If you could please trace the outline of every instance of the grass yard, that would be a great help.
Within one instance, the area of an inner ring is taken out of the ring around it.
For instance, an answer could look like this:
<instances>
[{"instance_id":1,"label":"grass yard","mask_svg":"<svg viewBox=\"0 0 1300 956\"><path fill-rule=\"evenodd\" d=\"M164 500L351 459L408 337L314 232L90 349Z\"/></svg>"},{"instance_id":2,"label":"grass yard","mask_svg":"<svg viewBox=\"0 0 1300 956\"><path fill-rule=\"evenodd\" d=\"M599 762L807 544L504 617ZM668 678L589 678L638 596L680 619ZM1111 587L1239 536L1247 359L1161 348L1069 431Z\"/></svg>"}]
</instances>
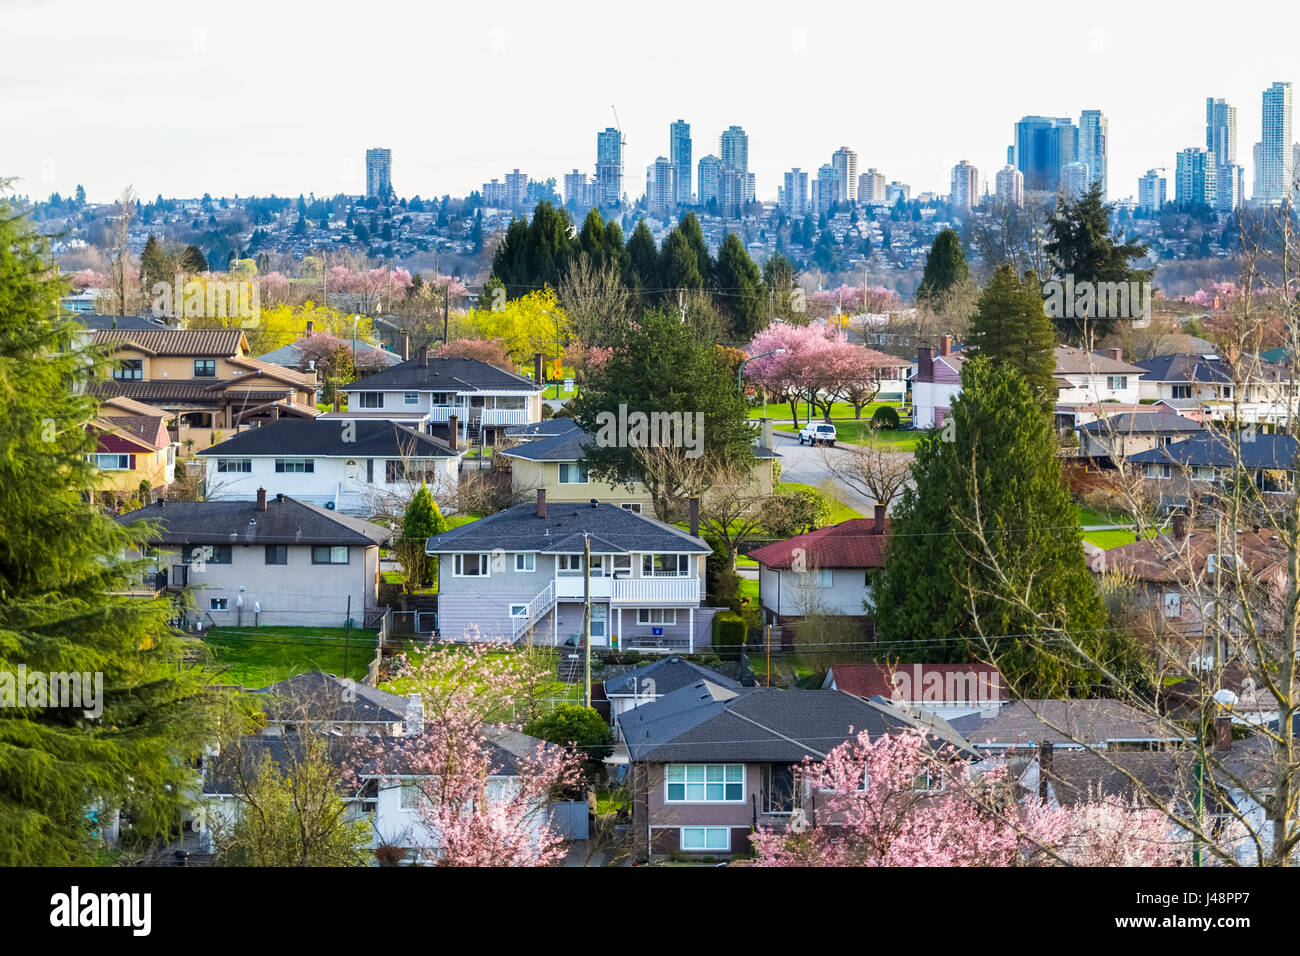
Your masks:
<instances>
[{"instance_id":1,"label":"grass yard","mask_svg":"<svg viewBox=\"0 0 1300 956\"><path fill-rule=\"evenodd\" d=\"M888 447L889 451L910 452L915 450L924 434L923 432L902 429L896 430L881 429L874 431L875 438ZM837 431L837 441L858 444L864 443L868 435L872 431L869 418L860 421L852 420L847 421L837 420L833 422ZM799 429L789 425L774 426L774 430L797 435Z\"/></svg>"},{"instance_id":2,"label":"grass yard","mask_svg":"<svg viewBox=\"0 0 1300 956\"><path fill-rule=\"evenodd\" d=\"M866 517L831 497L832 510L828 523L834 524L854 518ZM789 482L781 482L776 487L776 492L789 492L803 489L817 491L821 490L809 484Z\"/></svg>"},{"instance_id":3,"label":"grass yard","mask_svg":"<svg viewBox=\"0 0 1300 956\"><path fill-rule=\"evenodd\" d=\"M757 406L749 411L749 418L772 418L779 421L789 421L791 412L789 403L783 402ZM891 401L887 402L872 402L863 408L862 419L869 420L878 408L889 406L899 412L900 418L906 419L901 403ZM831 416L833 420L842 419L854 420L855 416L852 405L846 402L837 402L832 405ZM809 404L805 402L798 403L800 423L805 422ZM813 414L815 418L819 418L820 414L815 408Z\"/></svg>"},{"instance_id":4,"label":"grass yard","mask_svg":"<svg viewBox=\"0 0 1300 956\"><path fill-rule=\"evenodd\" d=\"M202 638L212 651L215 666L220 672L219 682L239 684L252 688L264 687L295 675L316 670L360 680L364 678L378 641L378 632L373 629L353 628L347 641L347 674L344 673L346 628L268 627L217 627Z\"/></svg>"},{"instance_id":5,"label":"grass yard","mask_svg":"<svg viewBox=\"0 0 1300 956\"><path fill-rule=\"evenodd\" d=\"M738 555L736 558L736 565L738 568L743 567L758 568L758 562L743 555Z\"/></svg>"},{"instance_id":6,"label":"grass yard","mask_svg":"<svg viewBox=\"0 0 1300 956\"><path fill-rule=\"evenodd\" d=\"M450 516L446 518L448 530L459 527L477 520L483 516L472 512L467 514Z\"/></svg>"},{"instance_id":7,"label":"grass yard","mask_svg":"<svg viewBox=\"0 0 1300 956\"><path fill-rule=\"evenodd\" d=\"M1133 521L1131 516L1123 512L1103 512L1081 506L1078 509L1080 525L1084 527L1100 525L1126 525L1120 530L1083 531L1083 539L1099 548L1108 549L1133 543L1137 537L1132 529ZM1154 532L1148 532L1148 537L1152 536Z\"/></svg>"},{"instance_id":8,"label":"grass yard","mask_svg":"<svg viewBox=\"0 0 1300 956\"><path fill-rule=\"evenodd\" d=\"M758 579L743 578L739 578L739 594L741 598L749 598L752 605L757 606L759 598L759 583Z\"/></svg>"}]
</instances>

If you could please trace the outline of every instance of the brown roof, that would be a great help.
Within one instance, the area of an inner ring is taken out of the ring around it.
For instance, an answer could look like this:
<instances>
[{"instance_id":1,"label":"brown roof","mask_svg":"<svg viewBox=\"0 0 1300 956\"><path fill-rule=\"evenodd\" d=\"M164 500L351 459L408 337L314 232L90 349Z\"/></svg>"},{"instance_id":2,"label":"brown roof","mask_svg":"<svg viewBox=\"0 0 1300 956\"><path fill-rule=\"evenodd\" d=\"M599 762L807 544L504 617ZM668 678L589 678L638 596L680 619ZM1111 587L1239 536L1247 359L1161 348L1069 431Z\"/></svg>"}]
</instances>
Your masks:
<instances>
[{"instance_id":1,"label":"brown roof","mask_svg":"<svg viewBox=\"0 0 1300 956\"><path fill-rule=\"evenodd\" d=\"M1287 553L1286 545L1268 530L1242 531L1235 535L1235 549L1230 539L1219 540L1213 530L1193 530L1181 541L1167 534L1106 550L1104 564L1098 565L1108 572L1119 572L1150 583L1167 584L1190 584L1206 573L1209 555L1235 551L1252 577L1260 578L1279 573L1285 574ZM1222 569L1230 571L1226 563Z\"/></svg>"},{"instance_id":2,"label":"brown roof","mask_svg":"<svg viewBox=\"0 0 1300 956\"><path fill-rule=\"evenodd\" d=\"M169 419L175 416L164 409L138 401L123 395L106 397L101 406L100 413L101 417L114 418L125 416L161 416Z\"/></svg>"},{"instance_id":3,"label":"brown roof","mask_svg":"<svg viewBox=\"0 0 1300 956\"><path fill-rule=\"evenodd\" d=\"M879 568L884 566L889 536L888 522L882 534L876 533L874 519L852 519L805 534L763 546L751 552L749 557L770 568L790 568L799 549L808 568L817 569L846 568Z\"/></svg>"},{"instance_id":4,"label":"brown roof","mask_svg":"<svg viewBox=\"0 0 1300 956\"><path fill-rule=\"evenodd\" d=\"M901 663L891 667L879 664L861 665L833 665L828 676L836 689L864 698L879 696L895 697L896 687L901 699L915 702L961 700L989 701L1009 699L1009 691L996 666L981 664L911 664ZM974 680L964 679L973 674Z\"/></svg>"},{"instance_id":5,"label":"brown roof","mask_svg":"<svg viewBox=\"0 0 1300 956\"><path fill-rule=\"evenodd\" d=\"M1103 353L1093 352L1070 346L1058 346L1054 349L1055 367L1054 371L1057 375L1094 373L1103 374L1130 374L1141 375L1146 371L1138 366L1114 359Z\"/></svg>"},{"instance_id":6,"label":"brown roof","mask_svg":"<svg viewBox=\"0 0 1300 956\"><path fill-rule=\"evenodd\" d=\"M98 330L92 333L92 342L97 345L118 346L132 345L152 355L171 356L230 357L247 350L248 343L241 329L182 329L120 330Z\"/></svg>"},{"instance_id":7,"label":"brown roof","mask_svg":"<svg viewBox=\"0 0 1300 956\"><path fill-rule=\"evenodd\" d=\"M1121 751L1102 754L1094 751L1059 751L1053 753L1047 777L1053 795L1060 805L1067 807L1109 796L1128 801L1137 798L1141 804L1149 804L1151 799L1142 797L1144 789L1163 804L1188 798L1194 789L1192 765L1184 751Z\"/></svg>"},{"instance_id":8,"label":"brown roof","mask_svg":"<svg viewBox=\"0 0 1300 956\"><path fill-rule=\"evenodd\" d=\"M142 447L157 450L166 448L171 442L166 430L164 420L161 416L126 416L110 418L98 417L91 427L102 434L111 434L127 440Z\"/></svg>"},{"instance_id":9,"label":"brown roof","mask_svg":"<svg viewBox=\"0 0 1300 956\"><path fill-rule=\"evenodd\" d=\"M195 402L208 406L235 399L251 403L287 398L292 395L292 387L287 384L280 388L242 389L229 394L224 386L232 384L228 379L214 384L208 380L133 381L100 380L92 385L94 393L104 396L122 395L139 401L150 402ZM273 386L274 382L267 382L267 386Z\"/></svg>"},{"instance_id":10,"label":"brown roof","mask_svg":"<svg viewBox=\"0 0 1300 956\"><path fill-rule=\"evenodd\" d=\"M304 388L314 388L316 384L316 376L314 372L302 372L277 364L249 357L230 357L229 362L233 365L250 369L263 375L298 385ZM244 380L245 376L239 376L234 381Z\"/></svg>"},{"instance_id":11,"label":"brown roof","mask_svg":"<svg viewBox=\"0 0 1300 956\"><path fill-rule=\"evenodd\" d=\"M974 746L1029 747L1047 741L1064 745L1102 747L1113 741L1183 740L1186 733L1155 716L1147 714L1122 701L1106 699L1025 699L1003 706L996 716L963 718L953 724Z\"/></svg>"}]
</instances>

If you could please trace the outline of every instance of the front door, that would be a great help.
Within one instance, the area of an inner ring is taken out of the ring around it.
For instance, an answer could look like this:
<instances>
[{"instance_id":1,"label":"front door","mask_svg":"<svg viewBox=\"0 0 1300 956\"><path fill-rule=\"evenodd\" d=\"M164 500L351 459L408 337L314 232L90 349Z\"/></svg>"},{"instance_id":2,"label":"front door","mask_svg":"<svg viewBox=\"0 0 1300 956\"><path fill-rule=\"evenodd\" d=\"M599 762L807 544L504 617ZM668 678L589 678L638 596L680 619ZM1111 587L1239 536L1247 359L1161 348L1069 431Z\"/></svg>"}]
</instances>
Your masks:
<instances>
[{"instance_id":1,"label":"front door","mask_svg":"<svg viewBox=\"0 0 1300 956\"><path fill-rule=\"evenodd\" d=\"M591 610L591 640L592 646L606 646L608 642L608 605L602 604L593 604Z\"/></svg>"}]
</instances>

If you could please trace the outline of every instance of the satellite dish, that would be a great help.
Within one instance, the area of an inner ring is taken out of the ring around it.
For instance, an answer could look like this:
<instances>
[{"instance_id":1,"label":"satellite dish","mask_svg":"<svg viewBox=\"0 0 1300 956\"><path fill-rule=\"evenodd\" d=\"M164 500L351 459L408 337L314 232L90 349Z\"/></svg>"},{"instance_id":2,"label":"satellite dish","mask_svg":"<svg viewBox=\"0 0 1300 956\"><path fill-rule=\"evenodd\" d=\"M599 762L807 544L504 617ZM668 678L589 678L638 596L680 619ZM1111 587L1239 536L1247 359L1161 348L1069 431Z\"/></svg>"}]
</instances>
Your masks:
<instances>
[{"instance_id":1,"label":"satellite dish","mask_svg":"<svg viewBox=\"0 0 1300 956\"><path fill-rule=\"evenodd\" d=\"M1231 690L1224 688L1216 692L1213 697L1214 701L1223 707L1231 709L1238 702L1238 696Z\"/></svg>"}]
</instances>

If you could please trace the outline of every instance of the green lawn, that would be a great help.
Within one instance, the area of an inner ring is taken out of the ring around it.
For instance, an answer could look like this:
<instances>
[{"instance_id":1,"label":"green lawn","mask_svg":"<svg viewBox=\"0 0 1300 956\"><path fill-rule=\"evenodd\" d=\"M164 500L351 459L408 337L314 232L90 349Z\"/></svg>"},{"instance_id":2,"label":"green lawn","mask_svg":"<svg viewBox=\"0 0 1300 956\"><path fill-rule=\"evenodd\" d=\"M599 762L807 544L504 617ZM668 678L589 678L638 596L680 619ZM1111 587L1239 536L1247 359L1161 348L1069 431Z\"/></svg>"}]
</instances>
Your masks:
<instances>
[{"instance_id":1,"label":"green lawn","mask_svg":"<svg viewBox=\"0 0 1300 956\"><path fill-rule=\"evenodd\" d=\"M471 512L463 515L456 515L445 518L448 525L448 530L453 529L477 520L483 516L475 512Z\"/></svg>"},{"instance_id":2,"label":"green lawn","mask_svg":"<svg viewBox=\"0 0 1300 956\"><path fill-rule=\"evenodd\" d=\"M913 452L925 433L905 429L896 430L882 429L874 431L875 438L888 447L889 451L904 452ZM869 418L859 421L853 420L845 421L837 420L833 422L837 432L837 441L858 444L864 443L872 430ZM774 426L774 430L797 435L799 429L789 425Z\"/></svg>"},{"instance_id":3,"label":"green lawn","mask_svg":"<svg viewBox=\"0 0 1300 956\"><path fill-rule=\"evenodd\" d=\"M319 669L325 672L360 680L364 678L378 642L378 632L373 629L353 628L347 641L347 674L344 673L345 628L277 627L223 627L211 630L203 639L212 651L215 665L220 672L219 681L255 688L264 687L295 675Z\"/></svg>"},{"instance_id":4,"label":"green lawn","mask_svg":"<svg viewBox=\"0 0 1300 956\"><path fill-rule=\"evenodd\" d=\"M1080 526L1120 524L1127 526L1124 530L1083 531L1084 540L1100 548L1107 549L1133 543L1137 539L1135 534L1131 529L1134 523L1132 516L1122 512L1104 512L1081 506L1078 510ZM1155 531L1148 531L1147 536L1152 537Z\"/></svg>"},{"instance_id":5,"label":"green lawn","mask_svg":"<svg viewBox=\"0 0 1300 956\"><path fill-rule=\"evenodd\" d=\"M758 562L752 559L742 555L738 555L736 559L736 567L747 567L758 568Z\"/></svg>"},{"instance_id":6,"label":"green lawn","mask_svg":"<svg viewBox=\"0 0 1300 956\"><path fill-rule=\"evenodd\" d=\"M759 583L758 579L743 578L739 578L739 594L741 598L749 598L752 604L756 606L759 599Z\"/></svg>"},{"instance_id":7,"label":"green lawn","mask_svg":"<svg viewBox=\"0 0 1300 956\"><path fill-rule=\"evenodd\" d=\"M769 403L765 406L760 405L749 410L749 418L772 418L778 420L790 421L791 412L789 402ZM905 420L901 402L870 402L862 411L862 418L869 420L878 408L887 406L895 409ZM852 405L846 402L837 402L832 405L831 414L832 419L855 419ZM800 423L805 423L809 405L802 401L798 406ZM820 418L820 413L815 408L813 412L814 418Z\"/></svg>"},{"instance_id":8,"label":"green lawn","mask_svg":"<svg viewBox=\"0 0 1300 956\"><path fill-rule=\"evenodd\" d=\"M855 518L861 518L865 516L832 498L831 501L832 511L829 523L833 524ZM809 484L789 482L780 482L776 488L776 492L788 492L803 489L818 491L821 490Z\"/></svg>"}]
</instances>

